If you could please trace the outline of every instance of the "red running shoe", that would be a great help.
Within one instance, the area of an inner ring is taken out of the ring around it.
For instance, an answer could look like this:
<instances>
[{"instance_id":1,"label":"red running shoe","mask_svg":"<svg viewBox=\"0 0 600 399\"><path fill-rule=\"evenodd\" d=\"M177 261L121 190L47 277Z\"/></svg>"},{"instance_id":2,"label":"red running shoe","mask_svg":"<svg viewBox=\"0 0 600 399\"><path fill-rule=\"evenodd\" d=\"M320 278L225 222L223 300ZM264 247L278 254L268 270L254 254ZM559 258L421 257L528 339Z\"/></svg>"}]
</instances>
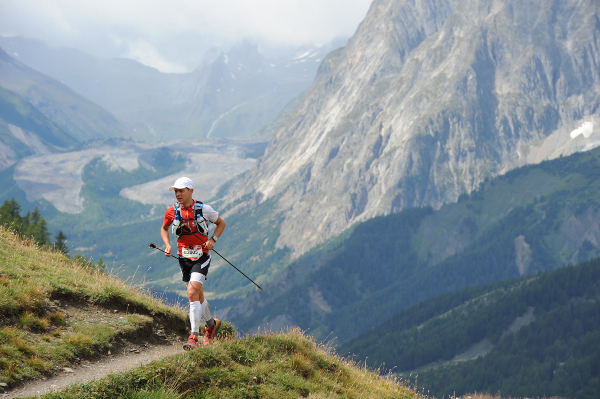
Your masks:
<instances>
[{"instance_id":1,"label":"red running shoe","mask_svg":"<svg viewBox=\"0 0 600 399\"><path fill-rule=\"evenodd\" d=\"M214 324L213 328L210 328L206 327L206 332L204 336L204 346L209 345L213 342L214 336L219 329L221 325L221 320L214 318Z\"/></svg>"},{"instance_id":2,"label":"red running shoe","mask_svg":"<svg viewBox=\"0 0 600 399\"><path fill-rule=\"evenodd\" d=\"M198 343L198 339L197 335L193 334L189 336L189 339L187 343L183 345L183 349L187 351L198 348L199 344Z\"/></svg>"}]
</instances>

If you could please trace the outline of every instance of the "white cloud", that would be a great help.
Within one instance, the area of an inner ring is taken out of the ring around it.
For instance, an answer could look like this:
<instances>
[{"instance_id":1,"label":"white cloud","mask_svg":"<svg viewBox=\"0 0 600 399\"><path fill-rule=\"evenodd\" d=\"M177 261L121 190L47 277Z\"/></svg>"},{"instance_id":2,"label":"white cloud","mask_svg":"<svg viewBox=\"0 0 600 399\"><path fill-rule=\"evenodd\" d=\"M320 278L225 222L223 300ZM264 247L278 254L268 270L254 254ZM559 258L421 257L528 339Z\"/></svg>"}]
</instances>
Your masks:
<instances>
[{"instance_id":1,"label":"white cloud","mask_svg":"<svg viewBox=\"0 0 600 399\"><path fill-rule=\"evenodd\" d=\"M21 35L47 41L54 45L75 47L98 56L123 56L130 57L159 68L179 68L179 64L189 62L211 46L235 43L242 38L249 38L272 45L299 45L307 43L325 44L338 37L352 35L366 14L371 0L176 0L169 1L155 0L0 0L0 35Z\"/></svg>"}]
</instances>

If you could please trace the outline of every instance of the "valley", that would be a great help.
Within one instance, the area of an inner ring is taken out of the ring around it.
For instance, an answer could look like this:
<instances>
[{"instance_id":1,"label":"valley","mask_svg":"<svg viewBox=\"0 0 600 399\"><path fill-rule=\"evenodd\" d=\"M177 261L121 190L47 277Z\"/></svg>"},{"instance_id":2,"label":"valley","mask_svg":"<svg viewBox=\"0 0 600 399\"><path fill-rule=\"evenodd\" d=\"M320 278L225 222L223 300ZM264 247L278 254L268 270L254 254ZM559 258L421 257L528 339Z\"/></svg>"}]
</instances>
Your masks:
<instances>
[{"instance_id":1,"label":"valley","mask_svg":"<svg viewBox=\"0 0 600 399\"><path fill-rule=\"evenodd\" d=\"M124 198L140 202L145 205L152 204L171 205L174 197L167 189L179 176L187 176L198 182L195 190L197 197L207 200L213 198L222 185L251 168L255 164L255 159L245 157L248 152L254 151L267 143L254 140L237 141L200 139L151 144L129 141L113 141L107 144L100 144L84 150L55 154L44 154L25 158L15 167L14 178L18 187L25 192L27 200L32 203L43 198L49 202L61 213L78 214L85 211L81 191L83 184L83 169L92 160L98 158L107 164L111 169L131 172L139 168L153 169L144 159L154 151L167 148L173 151L168 156L182 156L186 158L186 164L182 169L156 180L123 188L118 194Z\"/></svg>"}]
</instances>

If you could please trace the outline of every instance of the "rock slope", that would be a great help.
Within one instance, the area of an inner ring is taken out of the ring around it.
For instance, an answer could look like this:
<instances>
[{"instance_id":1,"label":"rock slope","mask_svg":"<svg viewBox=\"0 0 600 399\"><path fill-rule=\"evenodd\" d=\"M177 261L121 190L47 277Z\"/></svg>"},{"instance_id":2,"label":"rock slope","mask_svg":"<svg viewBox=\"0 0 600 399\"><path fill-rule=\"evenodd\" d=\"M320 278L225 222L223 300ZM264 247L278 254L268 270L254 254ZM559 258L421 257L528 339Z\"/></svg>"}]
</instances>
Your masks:
<instances>
[{"instance_id":1,"label":"rock slope","mask_svg":"<svg viewBox=\"0 0 600 399\"><path fill-rule=\"evenodd\" d=\"M299 101L297 108L270 127L274 135L262 159L233 190L229 202L255 206L277 197L277 212L284 215L277 247L290 247L296 255L344 230L352 223L414 206L431 205L438 209L444 203L455 201L462 192L470 192L486 179L523 165L593 148L600 143L594 128L599 116L600 60L600 3L590 0L519 1L515 0L375 0L363 22L345 47L329 54L322 64L314 83Z\"/></svg>"}]
</instances>

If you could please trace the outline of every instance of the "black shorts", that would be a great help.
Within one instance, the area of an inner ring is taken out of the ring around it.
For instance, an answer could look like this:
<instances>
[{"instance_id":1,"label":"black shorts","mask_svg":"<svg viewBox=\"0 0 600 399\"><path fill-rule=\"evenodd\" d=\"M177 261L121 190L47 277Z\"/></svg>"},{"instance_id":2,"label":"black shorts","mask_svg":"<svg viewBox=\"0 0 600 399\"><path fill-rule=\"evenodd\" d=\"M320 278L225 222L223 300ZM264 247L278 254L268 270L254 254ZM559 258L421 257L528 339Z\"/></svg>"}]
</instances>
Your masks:
<instances>
[{"instance_id":1,"label":"black shorts","mask_svg":"<svg viewBox=\"0 0 600 399\"><path fill-rule=\"evenodd\" d=\"M208 272L210 266L211 258L209 254L204 254L197 260L193 260L193 261L183 257L179 257L179 264L182 275L182 281L186 282L186 283L190 281L192 271L193 272L197 272L207 276Z\"/></svg>"}]
</instances>

